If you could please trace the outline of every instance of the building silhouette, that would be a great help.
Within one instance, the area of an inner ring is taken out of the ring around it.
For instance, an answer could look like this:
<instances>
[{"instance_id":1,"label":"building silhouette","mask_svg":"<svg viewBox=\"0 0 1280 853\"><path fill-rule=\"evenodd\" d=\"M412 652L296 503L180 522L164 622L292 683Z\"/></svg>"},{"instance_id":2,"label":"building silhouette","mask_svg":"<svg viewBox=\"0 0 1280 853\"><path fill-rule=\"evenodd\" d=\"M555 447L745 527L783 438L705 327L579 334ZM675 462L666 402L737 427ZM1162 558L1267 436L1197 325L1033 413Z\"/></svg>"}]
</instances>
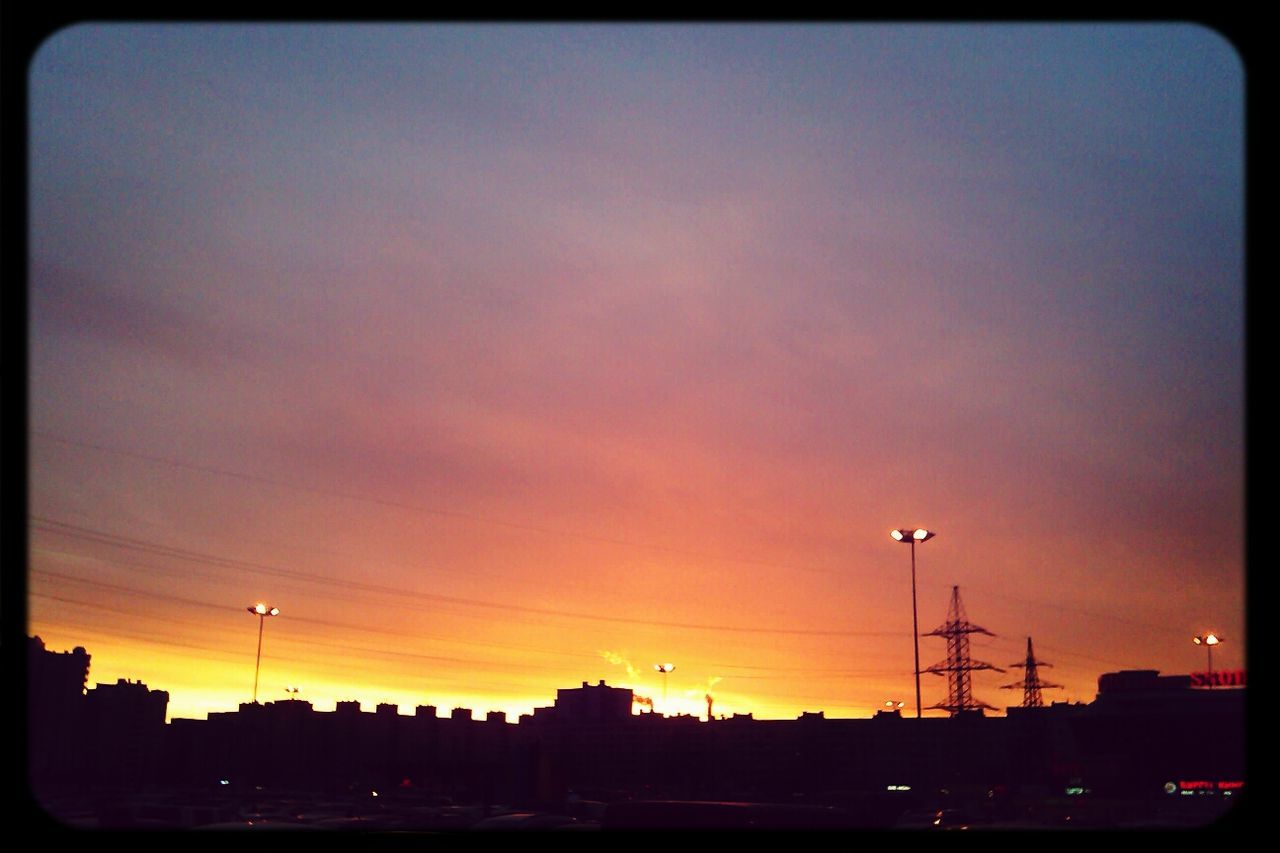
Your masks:
<instances>
[{"instance_id":1,"label":"building silhouette","mask_svg":"<svg viewBox=\"0 0 1280 853\"><path fill-rule=\"evenodd\" d=\"M84 732L87 743L92 746L83 754L83 772L92 783L119 789L139 790L158 776L168 701L168 692L150 689L143 683L120 679L114 684L98 684L84 696Z\"/></svg>"},{"instance_id":2,"label":"building silhouette","mask_svg":"<svg viewBox=\"0 0 1280 853\"><path fill-rule=\"evenodd\" d=\"M1008 708L1005 716L990 716L975 708L947 717L905 718L897 711L881 711L871 718L833 719L818 711L783 720L759 720L747 713L705 720L689 715L635 714L633 691L601 682L558 690L553 704L510 722L504 713L458 708L443 716L434 705L418 705L410 715L385 702L366 712L358 701L341 701L329 712L297 699L239 705L238 710L164 723L167 693L127 679L84 692L88 654L82 649L55 656L33 637L30 734L32 790L43 803L60 792L216 791L255 798L262 791L289 791L314 798L389 795L482 804L598 802L629 800L742 801L839 806L857 826L884 826L905 809L951 803L993 817L1030 801L1086 795L1151 806L1239 790L1244 780L1243 688L1197 689L1188 676L1132 671L1104 674L1095 702Z\"/></svg>"},{"instance_id":3,"label":"building silhouette","mask_svg":"<svg viewBox=\"0 0 1280 853\"><path fill-rule=\"evenodd\" d=\"M90 666L90 655L80 646L69 652L51 652L39 636L27 638L27 765L32 784L67 784L78 776L84 733L84 698Z\"/></svg>"}]
</instances>

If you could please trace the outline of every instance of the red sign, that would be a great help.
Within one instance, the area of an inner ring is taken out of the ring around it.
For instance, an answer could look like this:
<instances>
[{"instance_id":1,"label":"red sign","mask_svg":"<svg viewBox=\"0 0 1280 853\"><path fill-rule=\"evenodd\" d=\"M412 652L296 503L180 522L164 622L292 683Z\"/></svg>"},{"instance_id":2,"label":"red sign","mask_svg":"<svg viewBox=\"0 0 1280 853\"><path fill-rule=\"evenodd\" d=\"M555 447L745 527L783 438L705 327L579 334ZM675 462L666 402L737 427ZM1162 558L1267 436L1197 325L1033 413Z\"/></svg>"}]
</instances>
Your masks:
<instances>
[{"instance_id":1,"label":"red sign","mask_svg":"<svg viewBox=\"0 0 1280 853\"><path fill-rule=\"evenodd\" d=\"M1246 674L1244 669L1231 671L1191 672L1190 677L1192 687L1246 687Z\"/></svg>"},{"instance_id":2,"label":"red sign","mask_svg":"<svg viewBox=\"0 0 1280 853\"><path fill-rule=\"evenodd\" d=\"M1240 780L1219 780L1215 783L1211 780L1180 780L1177 785L1177 789L1183 791L1208 791L1219 790L1223 791L1240 789L1244 787L1244 782ZM1165 790L1172 792L1173 788L1171 783Z\"/></svg>"}]
</instances>

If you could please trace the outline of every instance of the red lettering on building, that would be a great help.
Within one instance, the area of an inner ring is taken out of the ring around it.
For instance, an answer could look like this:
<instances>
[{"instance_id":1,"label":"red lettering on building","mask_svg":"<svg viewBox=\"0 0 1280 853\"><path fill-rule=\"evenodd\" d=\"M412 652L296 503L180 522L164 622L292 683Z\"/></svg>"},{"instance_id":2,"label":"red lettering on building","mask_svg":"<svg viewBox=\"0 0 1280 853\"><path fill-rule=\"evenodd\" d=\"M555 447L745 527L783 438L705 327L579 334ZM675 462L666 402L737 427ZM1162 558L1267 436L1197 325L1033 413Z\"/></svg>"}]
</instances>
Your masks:
<instances>
[{"instance_id":1,"label":"red lettering on building","mask_svg":"<svg viewBox=\"0 0 1280 853\"><path fill-rule=\"evenodd\" d=\"M1246 670L1234 670L1232 671L1192 672L1190 676L1190 686L1195 687L1246 687Z\"/></svg>"}]
</instances>

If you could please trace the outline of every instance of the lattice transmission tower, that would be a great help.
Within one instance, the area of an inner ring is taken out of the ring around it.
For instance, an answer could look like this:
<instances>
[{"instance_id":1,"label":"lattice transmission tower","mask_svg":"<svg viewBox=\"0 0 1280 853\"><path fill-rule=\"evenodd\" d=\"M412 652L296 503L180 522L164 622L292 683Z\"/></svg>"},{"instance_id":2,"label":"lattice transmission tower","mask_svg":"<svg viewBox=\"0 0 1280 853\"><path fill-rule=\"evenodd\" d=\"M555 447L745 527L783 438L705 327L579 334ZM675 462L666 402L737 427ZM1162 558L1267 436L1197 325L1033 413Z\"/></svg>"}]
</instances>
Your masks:
<instances>
[{"instance_id":1,"label":"lattice transmission tower","mask_svg":"<svg viewBox=\"0 0 1280 853\"><path fill-rule=\"evenodd\" d=\"M953 587L947 621L941 626L925 635L946 637L948 646L946 662L935 665L924 671L939 675L947 674L949 683L948 701L930 707L949 711L953 716L963 711L985 708L996 710L993 706L972 697L971 672L977 670L993 670L999 672L1005 671L986 662L972 660L969 651L969 636L978 633L995 636L992 632L968 622L960 597L958 585Z\"/></svg>"},{"instance_id":2,"label":"lattice transmission tower","mask_svg":"<svg viewBox=\"0 0 1280 853\"><path fill-rule=\"evenodd\" d=\"M1027 650L1025 662L1020 662L1009 665L1024 668L1024 676L1021 681L1002 686L1002 689L1014 689L1021 688L1024 692L1022 707L1033 708L1044 707L1043 698L1041 693L1042 689L1061 689L1062 685L1048 683L1041 680L1038 674L1038 667L1048 667L1053 665L1036 659L1033 652L1032 639L1027 637Z\"/></svg>"}]
</instances>

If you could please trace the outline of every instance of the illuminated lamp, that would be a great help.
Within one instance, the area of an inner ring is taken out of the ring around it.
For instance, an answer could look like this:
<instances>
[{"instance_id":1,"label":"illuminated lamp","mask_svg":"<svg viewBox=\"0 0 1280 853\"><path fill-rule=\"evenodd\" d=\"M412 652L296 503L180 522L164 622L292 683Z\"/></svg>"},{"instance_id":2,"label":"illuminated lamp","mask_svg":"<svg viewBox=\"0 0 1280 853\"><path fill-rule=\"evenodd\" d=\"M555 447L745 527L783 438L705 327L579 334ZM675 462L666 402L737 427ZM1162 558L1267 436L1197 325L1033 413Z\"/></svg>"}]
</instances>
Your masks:
<instances>
[{"instance_id":1,"label":"illuminated lamp","mask_svg":"<svg viewBox=\"0 0 1280 853\"><path fill-rule=\"evenodd\" d=\"M1193 642L1197 645L1204 645L1207 653L1207 666L1209 685L1211 690L1214 685L1212 659L1212 647L1222 642L1222 638L1218 636L1215 632L1207 632L1204 634L1193 637Z\"/></svg>"},{"instance_id":2,"label":"illuminated lamp","mask_svg":"<svg viewBox=\"0 0 1280 853\"><path fill-rule=\"evenodd\" d=\"M920 678L918 631L918 617L915 572L915 546L917 542L923 542L935 536L934 532L921 528L901 528L892 530L890 534L893 539L899 542L909 543L911 547L911 569L913 616L914 666L917 714L917 719L922 717Z\"/></svg>"},{"instance_id":3,"label":"illuminated lamp","mask_svg":"<svg viewBox=\"0 0 1280 853\"><path fill-rule=\"evenodd\" d=\"M663 675L663 694L664 708L667 698L667 677L670 672L674 671L675 667L673 663L654 664L654 670Z\"/></svg>"},{"instance_id":4,"label":"illuminated lamp","mask_svg":"<svg viewBox=\"0 0 1280 853\"><path fill-rule=\"evenodd\" d=\"M253 704L257 703L258 686L263 629L266 617L279 615L280 610L275 607L259 603L247 608L248 612L258 615L260 620L260 628L258 638L257 653L255 665L255 672L253 696Z\"/></svg>"}]
</instances>

